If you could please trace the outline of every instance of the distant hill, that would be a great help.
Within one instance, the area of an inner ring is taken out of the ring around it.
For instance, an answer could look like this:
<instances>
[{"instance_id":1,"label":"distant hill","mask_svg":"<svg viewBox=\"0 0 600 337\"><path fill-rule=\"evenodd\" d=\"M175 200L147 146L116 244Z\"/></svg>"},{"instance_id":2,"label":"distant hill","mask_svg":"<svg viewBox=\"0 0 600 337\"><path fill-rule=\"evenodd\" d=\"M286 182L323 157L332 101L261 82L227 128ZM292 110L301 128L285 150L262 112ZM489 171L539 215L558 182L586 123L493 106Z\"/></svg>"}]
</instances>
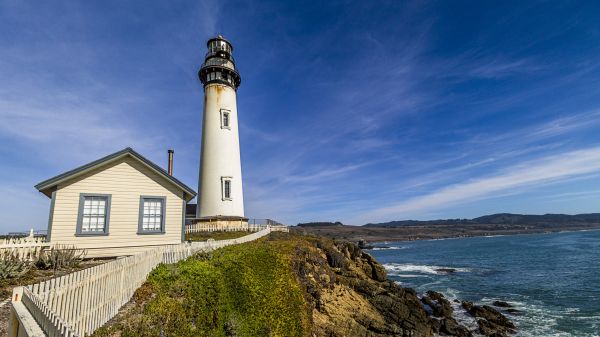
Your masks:
<instances>
[{"instance_id":1,"label":"distant hill","mask_svg":"<svg viewBox=\"0 0 600 337\"><path fill-rule=\"evenodd\" d=\"M524 225L554 225L577 224L600 224L600 213L579 214L575 215L559 214L529 215L505 213L488 215L471 219L450 219L428 220L423 221L415 220L404 220L381 223L368 223L363 227L390 227L413 226L459 225L478 224Z\"/></svg>"},{"instance_id":2,"label":"distant hill","mask_svg":"<svg viewBox=\"0 0 600 337\"><path fill-rule=\"evenodd\" d=\"M298 223L298 225L296 226L303 227L318 227L337 226L342 226L344 225L340 222L339 221L335 222L316 222L302 223Z\"/></svg>"}]
</instances>

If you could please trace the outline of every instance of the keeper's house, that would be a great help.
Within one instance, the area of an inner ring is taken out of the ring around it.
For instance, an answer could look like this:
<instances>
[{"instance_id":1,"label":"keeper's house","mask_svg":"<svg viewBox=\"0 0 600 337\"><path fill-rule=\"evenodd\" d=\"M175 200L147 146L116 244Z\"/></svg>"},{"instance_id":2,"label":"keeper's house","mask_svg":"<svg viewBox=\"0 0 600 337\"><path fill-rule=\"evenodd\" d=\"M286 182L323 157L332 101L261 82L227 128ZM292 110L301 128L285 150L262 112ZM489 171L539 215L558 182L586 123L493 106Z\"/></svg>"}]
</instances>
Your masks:
<instances>
[{"instance_id":1,"label":"keeper's house","mask_svg":"<svg viewBox=\"0 0 600 337\"><path fill-rule=\"evenodd\" d=\"M51 199L51 203L48 227L48 240L52 244L74 245L78 248L87 249L87 257L97 257L129 255L154 246L180 243L184 240L186 203L196 196L196 192L175 178L163 169L129 148L120 151L42 182L34 187Z\"/></svg>"}]
</instances>

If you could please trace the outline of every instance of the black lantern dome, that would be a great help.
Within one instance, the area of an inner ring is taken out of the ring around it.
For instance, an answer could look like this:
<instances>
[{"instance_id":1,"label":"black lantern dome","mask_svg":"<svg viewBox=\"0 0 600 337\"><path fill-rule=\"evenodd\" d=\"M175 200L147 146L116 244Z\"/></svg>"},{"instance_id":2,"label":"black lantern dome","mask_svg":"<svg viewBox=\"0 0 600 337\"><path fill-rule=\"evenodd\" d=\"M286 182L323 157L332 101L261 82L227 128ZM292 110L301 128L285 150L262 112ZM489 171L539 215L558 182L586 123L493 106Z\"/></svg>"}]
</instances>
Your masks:
<instances>
[{"instance_id":1,"label":"black lantern dome","mask_svg":"<svg viewBox=\"0 0 600 337\"><path fill-rule=\"evenodd\" d=\"M217 83L227 85L237 90L241 82L241 78L235 67L235 62L232 54L233 48L230 42L228 41L220 35L216 37L209 39L207 43L208 51L205 57L205 61L198 73L200 80L205 86L212 83Z\"/></svg>"}]
</instances>

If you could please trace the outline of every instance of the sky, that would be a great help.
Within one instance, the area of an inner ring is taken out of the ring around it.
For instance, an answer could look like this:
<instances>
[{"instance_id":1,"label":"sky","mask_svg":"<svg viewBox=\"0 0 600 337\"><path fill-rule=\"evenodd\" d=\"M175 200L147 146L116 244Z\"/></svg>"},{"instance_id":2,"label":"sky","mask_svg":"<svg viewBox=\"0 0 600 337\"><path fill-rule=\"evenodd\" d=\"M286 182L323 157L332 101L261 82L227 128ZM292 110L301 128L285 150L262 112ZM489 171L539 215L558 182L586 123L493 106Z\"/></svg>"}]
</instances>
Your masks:
<instances>
[{"instance_id":1,"label":"sky","mask_svg":"<svg viewBox=\"0 0 600 337\"><path fill-rule=\"evenodd\" d=\"M232 42L242 83L237 93L246 217L269 218L289 224L312 221L339 221L353 225L404 219L468 218L499 212L538 214L600 212L600 3L593 1L346 1L309 2L265 1L44 1L0 0L0 232L46 228L50 201L32 187L39 182L129 146L156 163L165 166L168 148L175 148L174 176L193 188L197 186L202 120L203 89L196 75L206 51L206 40L220 33Z\"/></svg>"}]
</instances>

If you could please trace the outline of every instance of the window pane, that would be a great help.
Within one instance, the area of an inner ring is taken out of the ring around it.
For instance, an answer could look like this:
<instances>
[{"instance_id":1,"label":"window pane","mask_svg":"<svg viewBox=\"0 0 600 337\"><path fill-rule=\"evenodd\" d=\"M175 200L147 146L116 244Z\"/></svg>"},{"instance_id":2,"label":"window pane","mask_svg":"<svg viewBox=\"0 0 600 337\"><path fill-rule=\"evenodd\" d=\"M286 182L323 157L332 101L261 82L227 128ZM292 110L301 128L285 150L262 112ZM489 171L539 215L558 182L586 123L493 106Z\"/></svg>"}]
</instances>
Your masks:
<instances>
[{"instance_id":1,"label":"window pane","mask_svg":"<svg viewBox=\"0 0 600 337\"><path fill-rule=\"evenodd\" d=\"M223 114L223 126L228 127L229 125L229 113L225 112Z\"/></svg>"},{"instance_id":2,"label":"window pane","mask_svg":"<svg viewBox=\"0 0 600 337\"><path fill-rule=\"evenodd\" d=\"M162 211L163 199L143 199L143 201L142 229L150 231L160 231L162 227Z\"/></svg>"},{"instance_id":3,"label":"window pane","mask_svg":"<svg viewBox=\"0 0 600 337\"><path fill-rule=\"evenodd\" d=\"M105 228L106 218L107 197L97 196L85 196L83 204L81 230L83 232L103 232Z\"/></svg>"},{"instance_id":4,"label":"window pane","mask_svg":"<svg viewBox=\"0 0 600 337\"><path fill-rule=\"evenodd\" d=\"M231 181L229 180L225 180L224 183L224 194L225 198L230 198Z\"/></svg>"}]
</instances>

